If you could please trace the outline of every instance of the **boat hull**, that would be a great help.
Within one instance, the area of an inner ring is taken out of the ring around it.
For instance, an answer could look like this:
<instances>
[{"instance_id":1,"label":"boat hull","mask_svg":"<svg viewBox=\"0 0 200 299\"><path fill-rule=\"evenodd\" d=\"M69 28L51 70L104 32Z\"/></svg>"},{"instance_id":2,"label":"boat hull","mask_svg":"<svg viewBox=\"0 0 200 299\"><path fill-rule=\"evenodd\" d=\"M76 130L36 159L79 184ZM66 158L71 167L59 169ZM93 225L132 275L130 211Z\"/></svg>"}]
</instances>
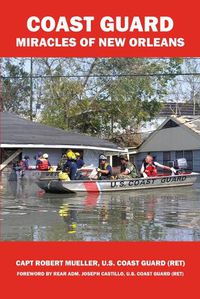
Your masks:
<instances>
[{"instance_id":1,"label":"boat hull","mask_svg":"<svg viewBox=\"0 0 200 299\"><path fill-rule=\"evenodd\" d=\"M38 181L40 178L45 179L58 179L58 176L60 171L40 171L35 169L31 169L29 170L24 170L22 176L22 173L23 172L11 170L13 171L6 173L3 174L8 178L9 181L16 181L20 180L27 181ZM87 176L91 173L94 168L88 167L84 167L77 171L80 172L84 175Z\"/></svg>"},{"instance_id":2,"label":"boat hull","mask_svg":"<svg viewBox=\"0 0 200 299\"><path fill-rule=\"evenodd\" d=\"M84 180L66 181L61 181L55 178L56 179L41 178L37 183L39 187L47 192L54 193L77 193L100 192L98 193L105 192L128 191L159 188L175 187L188 186L192 186L196 181L199 175L198 173L192 173L190 174L179 175L173 176L165 176L150 178L139 178L123 180L96 180L94 181L90 180L82 181Z\"/></svg>"},{"instance_id":3,"label":"boat hull","mask_svg":"<svg viewBox=\"0 0 200 299\"><path fill-rule=\"evenodd\" d=\"M14 170L8 173L5 173L4 176L10 181L16 181L20 180L27 181L37 181L41 178L58 178L58 176L59 172L50 172L46 171L32 170L25 170L23 171L23 175L18 171L14 171Z\"/></svg>"}]
</instances>

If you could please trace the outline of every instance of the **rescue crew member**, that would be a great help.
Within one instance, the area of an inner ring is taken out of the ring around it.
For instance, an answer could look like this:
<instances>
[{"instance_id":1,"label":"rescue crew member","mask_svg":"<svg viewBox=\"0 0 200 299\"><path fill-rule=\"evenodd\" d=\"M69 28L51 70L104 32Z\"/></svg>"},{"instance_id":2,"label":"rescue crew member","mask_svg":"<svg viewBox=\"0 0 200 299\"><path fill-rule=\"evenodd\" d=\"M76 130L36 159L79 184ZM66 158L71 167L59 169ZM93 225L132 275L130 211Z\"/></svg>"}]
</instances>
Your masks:
<instances>
[{"instance_id":1,"label":"rescue crew member","mask_svg":"<svg viewBox=\"0 0 200 299\"><path fill-rule=\"evenodd\" d=\"M22 170L28 170L29 168L29 161L30 157L27 155L25 155L23 159L19 162L19 166L20 166Z\"/></svg>"},{"instance_id":2,"label":"rescue crew member","mask_svg":"<svg viewBox=\"0 0 200 299\"><path fill-rule=\"evenodd\" d=\"M67 162L64 164L63 168L63 172L69 172L69 176L71 180L75 180L76 178L77 171L78 167L77 169L76 157L73 151L71 150L69 150L66 155L67 159Z\"/></svg>"},{"instance_id":3,"label":"rescue crew member","mask_svg":"<svg viewBox=\"0 0 200 299\"><path fill-rule=\"evenodd\" d=\"M120 178L129 179L138 177L137 170L134 164L132 163L128 160L128 156L126 155L122 155L120 156L121 168L121 172L118 176L118 178Z\"/></svg>"},{"instance_id":4,"label":"rescue crew member","mask_svg":"<svg viewBox=\"0 0 200 299\"><path fill-rule=\"evenodd\" d=\"M65 155L64 153L58 163L57 168L57 170L62 170L63 168L63 167L67 161L67 153L65 153Z\"/></svg>"},{"instance_id":5,"label":"rescue crew member","mask_svg":"<svg viewBox=\"0 0 200 299\"><path fill-rule=\"evenodd\" d=\"M45 153L38 161L36 168L41 171L45 171L50 170L48 169L52 166L51 165L48 159L48 154Z\"/></svg>"},{"instance_id":6,"label":"rescue crew member","mask_svg":"<svg viewBox=\"0 0 200 299\"><path fill-rule=\"evenodd\" d=\"M51 164L48 158L48 154L46 152L43 156L43 158L47 160L48 162L48 166L50 169L51 165Z\"/></svg>"},{"instance_id":7,"label":"rescue crew member","mask_svg":"<svg viewBox=\"0 0 200 299\"><path fill-rule=\"evenodd\" d=\"M83 167L85 163L83 160L83 158L82 160L79 152L76 152L75 154L76 158L77 168L79 169Z\"/></svg>"},{"instance_id":8,"label":"rescue crew member","mask_svg":"<svg viewBox=\"0 0 200 299\"><path fill-rule=\"evenodd\" d=\"M23 178L25 173L24 172L24 171L29 169L29 159L30 159L28 155L25 155L23 159L19 161L15 164L13 164L13 168L14 172L10 174L9 180L17 180L17 175L20 179Z\"/></svg>"},{"instance_id":9,"label":"rescue crew member","mask_svg":"<svg viewBox=\"0 0 200 299\"><path fill-rule=\"evenodd\" d=\"M112 168L109 164L108 162L107 164L107 157L105 155L101 154L99 157L99 166L97 170L98 174L98 179L104 180L109 179L111 178L112 174Z\"/></svg>"},{"instance_id":10,"label":"rescue crew member","mask_svg":"<svg viewBox=\"0 0 200 299\"><path fill-rule=\"evenodd\" d=\"M36 161L36 169L38 169L38 165L40 164L42 159L43 159L43 153L42 152L38 152L36 156L34 157Z\"/></svg>"},{"instance_id":11,"label":"rescue crew member","mask_svg":"<svg viewBox=\"0 0 200 299\"><path fill-rule=\"evenodd\" d=\"M157 176L157 167L167 170L169 170L173 173L176 173L176 170L172 167L166 166L159 163L155 161L151 155L147 155L142 165L140 172L141 173L143 177L153 177Z\"/></svg>"}]
</instances>

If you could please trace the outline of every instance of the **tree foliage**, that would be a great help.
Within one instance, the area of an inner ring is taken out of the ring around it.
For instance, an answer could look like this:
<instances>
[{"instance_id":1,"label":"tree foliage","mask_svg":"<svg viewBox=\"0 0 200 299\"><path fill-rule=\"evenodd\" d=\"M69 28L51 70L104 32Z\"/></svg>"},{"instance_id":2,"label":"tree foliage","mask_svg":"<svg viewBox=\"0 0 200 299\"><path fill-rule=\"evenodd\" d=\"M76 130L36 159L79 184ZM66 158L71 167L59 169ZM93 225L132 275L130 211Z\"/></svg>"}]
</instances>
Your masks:
<instances>
[{"instance_id":1,"label":"tree foliage","mask_svg":"<svg viewBox=\"0 0 200 299\"><path fill-rule=\"evenodd\" d=\"M176 73L181 71L182 59L161 59L129 58L87 58L83 59L73 58L41 58L39 59L34 59L34 83L33 98L35 105L39 103L41 107L39 114L36 115L38 120L45 124L61 128L67 130L73 130L114 140L118 140L118 136L127 134L127 145L131 144L130 136L134 136L133 133L138 133L145 122L150 121L157 116L162 106L161 102L168 93L169 82L173 81ZM5 74L15 77L23 77L23 79L15 79L9 78L4 80L4 110L13 111L20 114L28 114L29 109L30 87L29 72L28 74L26 64L23 60L17 64L7 60L5 63ZM125 143L124 137L120 139Z\"/></svg>"},{"instance_id":2,"label":"tree foliage","mask_svg":"<svg viewBox=\"0 0 200 299\"><path fill-rule=\"evenodd\" d=\"M24 63L24 59L5 59L4 64L3 75L4 75L2 96L3 100L3 110L12 112L16 113L20 115L29 115L29 109L30 87L30 83L29 74L25 70Z\"/></svg>"}]
</instances>

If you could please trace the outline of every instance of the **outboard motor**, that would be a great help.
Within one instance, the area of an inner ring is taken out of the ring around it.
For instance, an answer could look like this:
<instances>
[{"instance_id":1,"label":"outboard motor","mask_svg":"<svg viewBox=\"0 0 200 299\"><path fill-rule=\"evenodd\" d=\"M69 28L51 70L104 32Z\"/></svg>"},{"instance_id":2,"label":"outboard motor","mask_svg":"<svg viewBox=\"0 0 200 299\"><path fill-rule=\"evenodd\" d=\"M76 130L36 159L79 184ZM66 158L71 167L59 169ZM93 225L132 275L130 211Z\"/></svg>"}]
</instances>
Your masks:
<instances>
[{"instance_id":1,"label":"outboard motor","mask_svg":"<svg viewBox=\"0 0 200 299\"><path fill-rule=\"evenodd\" d=\"M188 168L188 164L186 159L184 158L180 158L176 160L175 161L174 168L181 170L186 170Z\"/></svg>"},{"instance_id":2,"label":"outboard motor","mask_svg":"<svg viewBox=\"0 0 200 299\"><path fill-rule=\"evenodd\" d=\"M170 161L169 163L169 167L172 167L176 169L177 171L176 175L177 174L181 173L181 171L188 169L188 164L186 159L184 158L180 158L178 159L174 160L176 161Z\"/></svg>"}]
</instances>

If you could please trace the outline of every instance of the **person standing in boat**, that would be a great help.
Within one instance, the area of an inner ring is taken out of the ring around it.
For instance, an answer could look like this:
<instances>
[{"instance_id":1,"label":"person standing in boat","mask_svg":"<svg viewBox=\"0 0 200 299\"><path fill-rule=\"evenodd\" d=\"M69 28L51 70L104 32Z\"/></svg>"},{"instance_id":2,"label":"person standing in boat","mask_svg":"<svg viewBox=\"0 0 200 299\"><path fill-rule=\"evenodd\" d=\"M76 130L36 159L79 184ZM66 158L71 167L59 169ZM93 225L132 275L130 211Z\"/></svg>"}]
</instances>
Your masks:
<instances>
[{"instance_id":1,"label":"person standing in boat","mask_svg":"<svg viewBox=\"0 0 200 299\"><path fill-rule=\"evenodd\" d=\"M130 162L127 155L121 155L120 158L121 167L121 171L119 175L118 176L119 179L130 179L138 177L136 166L132 163Z\"/></svg>"},{"instance_id":2,"label":"person standing in boat","mask_svg":"<svg viewBox=\"0 0 200 299\"><path fill-rule=\"evenodd\" d=\"M29 168L29 161L30 157L27 155L25 155L23 159L19 162L19 166L20 166L22 170L28 170Z\"/></svg>"},{"instance_id":3,"label":"person standing in boat","mask_svg":"<svg viewBox=\"0 0 200 299\"><path fill-rule=\"evenodd\" d=\"M13 165L13 171L10 176L9 180L17 180L17 178L21 178L20 179L24 177L24 171L29 169L29 159L30 159L28 155L25 155L23 159L14 164Z\"/></svg>"},{"instance_id":4,"label":"person standing in boat","mask_svg":"<svg viewBox=\"0 0 200 299\"><path fill-rule=\"evenodd\" d=\"M75 153L76 158L77 168L79 169L83 167L85 163L83 159L81 157L80 153L78 152Z\"/></svg>"},{"instance_id":5,"label":"person standing in boat","mask_svg":"<svg viewBox=\"0 0 200 299\"><path fill-rule=\"evenodd\" d=\"M174 173L175 175L176 171L173 167L166 166L159 163L155 161L151 155L147 155L142 164L142 166L140 172L142 176L146 178L147 177L156 177L158 173L157 171L157 167L158 167L165 170L169 170L173 173Z\"/></svg>"},{"instance_id":6,"label":"person standing in boat","mask_svg":"<svg viewBox=\"0 0 200 299\"><path fill-rule=\"evenodd\" d=\"M62 170L63 172L67 172L68 173L71 180L75 180L76 178L77 173L77 169L78 169L76 161L76 157L75 153L71 150L69 150L66 155L67 159L67 161L64 165Z\"/></svg>"},{"instance_id":7,"label":"person standing in boat","mask_svg":"<svg viewBox=\"0 0 200 299\"><path fill-rule=\"evenodd\" d=\"M97 169L98 175L98 179L103 180L109 180L111 178L112 174L112 168L107 161L107 157L103 154L102 153L99 157L99 167Z\"/></svg>"},{"instance_id":8,"label":"person standing in boat","mask_svg":"<svg viewBox=\"0 0 200 299\"><path fill-rule=\"evenodd\" d=\"M67 161L67 153L65 153L65 155L64 153L58 163L57 167L57 171L60 170L62 170L64 165Z\"/></svg>"}]
</instances>

